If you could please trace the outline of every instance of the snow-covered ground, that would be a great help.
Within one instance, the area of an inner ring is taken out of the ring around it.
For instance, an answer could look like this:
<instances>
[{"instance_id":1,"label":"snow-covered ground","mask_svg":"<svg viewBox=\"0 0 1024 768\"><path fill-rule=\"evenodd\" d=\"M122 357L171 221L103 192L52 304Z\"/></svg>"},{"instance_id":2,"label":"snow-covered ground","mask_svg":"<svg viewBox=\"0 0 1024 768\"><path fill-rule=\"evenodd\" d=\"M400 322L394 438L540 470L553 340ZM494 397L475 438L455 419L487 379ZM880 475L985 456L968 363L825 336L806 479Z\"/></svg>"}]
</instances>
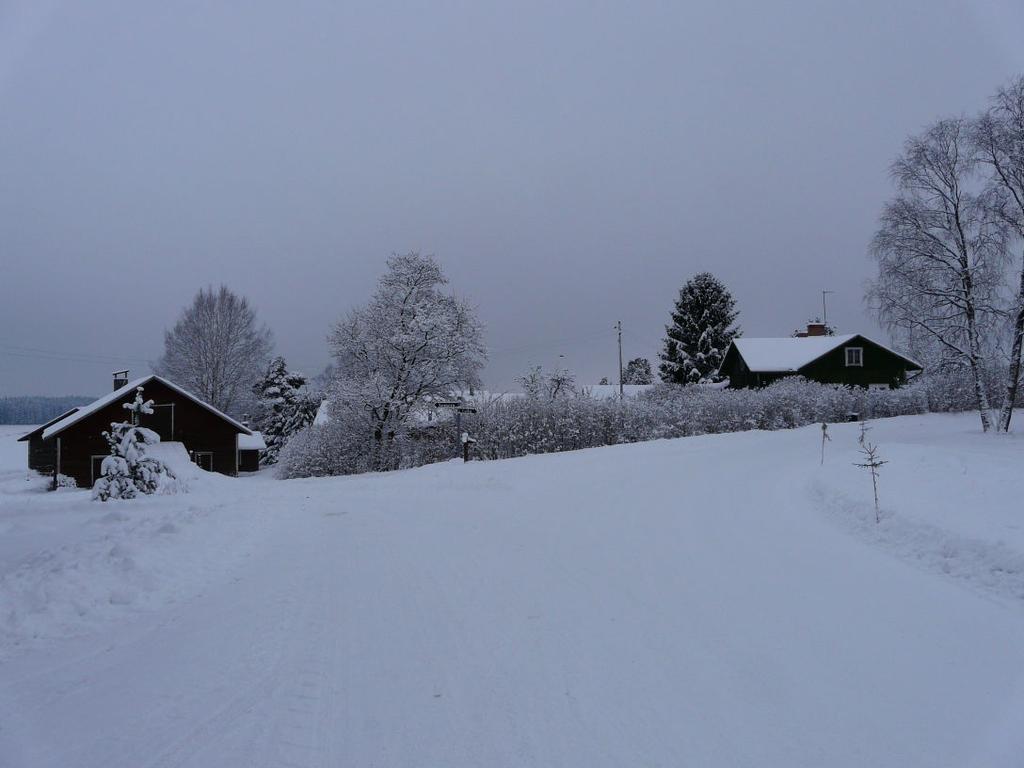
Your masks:
<instances>
[{"instance_id":1,"label":"snow-covered ground","mask_svg":"<svg viewBox=\"0 0 1024 768\"><path fill-rule=\"evenodd\" d=\"M0 427L0 766L644 766L1020 766L1024 741L1024 438L980 436L975 417L934 415L878 421L870 434L888 463L881 473L882 524L874 524L869 477L855 466L857 425L833 425L824 468L819 466L820 428L710 436L469 465L456 462L385 475L281 482L263 474L237 479L196 477L189 494L98 504L83 491L42 492L43 481L27 476L19 428Z\"/></svg>"}]
</instances>

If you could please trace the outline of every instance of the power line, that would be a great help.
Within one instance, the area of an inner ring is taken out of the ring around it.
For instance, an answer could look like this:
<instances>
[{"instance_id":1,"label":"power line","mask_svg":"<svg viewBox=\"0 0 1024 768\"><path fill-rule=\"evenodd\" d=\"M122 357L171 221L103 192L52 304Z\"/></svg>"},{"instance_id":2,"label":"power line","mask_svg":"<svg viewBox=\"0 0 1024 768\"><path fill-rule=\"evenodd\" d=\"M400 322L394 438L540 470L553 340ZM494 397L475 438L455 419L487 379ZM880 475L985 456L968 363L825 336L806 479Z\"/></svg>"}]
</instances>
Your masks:
<instances>
[{"instance_id":1,"label":"power line","mask_svg":"<svg viewBox=\"0 0 1024 768\"><path fill-rule=\"evenodd\" d=\"M0 342L0 355L36 359L60 360L76 362L91 362L109 364L117 364L125 362L139 362L149 364L151 360L138 357L126 356L103 355L85 352L70 352L29 347Z\"/></svg>"},{"instance_id":2,"label":"power line","mask_svg":"<svg viewBox=\"0 0 1024 768\"><path fill-rule=\"evenodd\" d=\"M490 356L496 353L499 354L550 349L568 344L579 343L586 341L593 341L605 338L605 332L602 331L572 338L565 338L550 340L537 344L528 344L519 346L494 349L488 351Z\"/></svg>"}]
</instances>

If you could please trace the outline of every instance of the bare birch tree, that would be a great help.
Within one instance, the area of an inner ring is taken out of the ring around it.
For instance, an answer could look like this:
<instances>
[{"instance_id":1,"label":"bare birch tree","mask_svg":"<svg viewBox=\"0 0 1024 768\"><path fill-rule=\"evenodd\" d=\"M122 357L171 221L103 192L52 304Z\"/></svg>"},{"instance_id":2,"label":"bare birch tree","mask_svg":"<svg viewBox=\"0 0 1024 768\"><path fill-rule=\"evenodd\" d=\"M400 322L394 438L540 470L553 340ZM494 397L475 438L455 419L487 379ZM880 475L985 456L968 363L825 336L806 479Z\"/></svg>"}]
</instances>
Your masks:
<instances>
[{"instance_id":1,"label":"bare birch tree","mask_svg":"<svg viewBox=\"0 0 1024 768\"><path fill-rule=\"evenodd\" d=\"M434 257L412 253L391 256L371 303L352 312L335 326L328 339L338 367L338 379L332 394L351 411L358 411L373 440L372 469L390 469L391 446L414 411L422 407L427 397L448 396L455 390L479 385L479 374L486 358L482 327L471 305L443 291L447 281Z\"/></svg>"},{"instance_id":2,"label":"bare birch tree","mask_svg":"<svg viewBox=\"0 0 1024 768\"><path fill-rule=\"evenodd\" d=\"M265 326L257 324L256 314L246 298L237 295L223 285L216 290L209 288L200 290L189 307L185 308L175 326L165 333L163 355L154 367L157 374L165 376L220 410L230 414L252 395L252 388L265 367L272 347L272 334Z\"/></svg>"},{"instance_id":3,"label":"bare birch tree","mask_svg":"<svg viewBox=\"0 0 1024 768\"><path fill-rule=\"evenodd\" d=\"M993 210L1016 236L1018 244L1024 243L1024 77L1018 77L1010 86L999 90L994 97L990 108L975 121L973 135L980 162L989 170L989 184L987 198ZM1012 327L1008 366L1004 398L998 421L998 430L1008 431L1021 377L1022 344L1024 344L1024 248L1022 248L1020 268L1008 313Z\"/></svg>"},{"instance_id":4,"label":"bare birch tree","mask_svg":"<svg viewBox=\"0 0 1024 768\"><path fill-rule=\"evenodd\" d=\"M903 152L890 169L898 193L884 206L879 227L872 244L872 253L878 263L878 276L867 293L883 322L898 332L924 334L934 340L955 363L969 367L983 431L991 429L990 402L984 377L986 336L997 311L995 303L1006 253L1006 228L971 189L976 169L965 119L943 119L907 141Z\"/></svg>"}]
</instances>

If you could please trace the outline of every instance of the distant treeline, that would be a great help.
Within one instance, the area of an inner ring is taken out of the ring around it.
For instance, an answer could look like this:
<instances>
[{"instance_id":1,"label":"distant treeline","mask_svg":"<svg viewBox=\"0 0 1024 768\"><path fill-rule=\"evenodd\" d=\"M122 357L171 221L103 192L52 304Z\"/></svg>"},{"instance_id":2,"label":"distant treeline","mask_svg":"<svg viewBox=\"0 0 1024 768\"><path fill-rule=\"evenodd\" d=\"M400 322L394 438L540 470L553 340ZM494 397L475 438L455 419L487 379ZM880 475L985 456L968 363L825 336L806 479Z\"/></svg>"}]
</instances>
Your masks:
<instances>
[{"instance_id":1,"label":"distant treeline","mask_svg":"<svg viewBox=\"0 0 1024 768\"><path fill-rule=\"evenodd\" d=\"M42 424L71 409L91 402L96 398L85 396L68 396L54 397L32 396L22 396L20 397L0 397L0 424Z\"/></svg>"}]
</instances>

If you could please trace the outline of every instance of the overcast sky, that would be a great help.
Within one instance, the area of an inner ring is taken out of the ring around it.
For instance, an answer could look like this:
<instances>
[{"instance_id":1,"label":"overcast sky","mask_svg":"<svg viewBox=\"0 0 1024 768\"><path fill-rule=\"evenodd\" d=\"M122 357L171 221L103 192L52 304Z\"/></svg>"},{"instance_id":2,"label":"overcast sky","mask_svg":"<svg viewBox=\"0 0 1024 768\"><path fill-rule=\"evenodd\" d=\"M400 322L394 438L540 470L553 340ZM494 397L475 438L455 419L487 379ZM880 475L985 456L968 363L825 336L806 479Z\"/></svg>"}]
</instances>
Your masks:
<instances>
[{"instance_id":1,"label":"overcast sky","mask_svg":"<svg viewBox=\"0 0 1024 768\"><path fill-rule=\"evenodd\" d=\"M821 289L831 289L829 316L842 332L878 330L862 305L863 282L871 272L865 250L889 187L886 168L906 136L940 114L979 110L992 90L1024 70L1024 6L1017 0L998 2L885 1L532 3L154 2L0 0L0 394L96 394L106 391L117 358L139 373L161 353L162 334L200 286L223 282L252 299L288 361L312 375L329 362L325 336L332 321L368 297L388 253L415 250L437 254L457 292L475 302L488 327L491 360L484 377L491 388L507 388L529 364L568 365L584 383L617 373L614 321L624 322L624 355L655 358L676 291L696 271L711 270L735 293L747 336L783 335L820 312Z\"/></svg>"}]
</instances>

